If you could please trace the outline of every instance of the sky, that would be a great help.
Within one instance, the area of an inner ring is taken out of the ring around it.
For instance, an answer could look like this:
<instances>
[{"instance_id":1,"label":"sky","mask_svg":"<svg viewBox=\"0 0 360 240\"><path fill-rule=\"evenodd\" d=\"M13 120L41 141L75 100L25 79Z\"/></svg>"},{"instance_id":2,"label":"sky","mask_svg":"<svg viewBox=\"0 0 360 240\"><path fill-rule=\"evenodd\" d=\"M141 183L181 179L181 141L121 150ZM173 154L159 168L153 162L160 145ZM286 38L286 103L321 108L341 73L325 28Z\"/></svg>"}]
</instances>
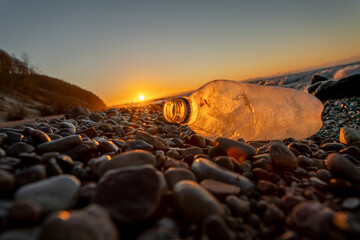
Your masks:
<instances>
[{"instance_id":1,"label":"sky","mask_svg":"<svg viewBox=\"0 0 360 240\"><path fill-rule=\"evenodd\" d=\"M174 93L195 89L214 79L240 80L271 75L298 70L360 55L360 0L304 0L300 1L258 0L251 1L233 0L158 0L98 1L92 0L60 1L38 0L0 0L0 48L20 58L22 53L27 53L32 64L37 65L41 73L72 83L95 93L109 106L138 100L141 93L147 99L165 96Z\"/></svg>"}]
</instances>

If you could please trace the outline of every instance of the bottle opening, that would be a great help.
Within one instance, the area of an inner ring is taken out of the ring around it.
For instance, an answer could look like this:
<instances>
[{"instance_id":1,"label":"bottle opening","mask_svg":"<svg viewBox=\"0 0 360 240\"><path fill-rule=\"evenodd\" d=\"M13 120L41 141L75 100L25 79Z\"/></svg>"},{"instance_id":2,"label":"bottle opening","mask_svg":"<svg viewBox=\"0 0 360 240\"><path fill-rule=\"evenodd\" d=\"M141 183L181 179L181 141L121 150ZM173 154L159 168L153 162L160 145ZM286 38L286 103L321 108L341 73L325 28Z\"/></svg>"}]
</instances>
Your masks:
<instances>
[{"instance_id":1,"label":"bottle opening","mask_svg":"<svg viewBox=\"0 0 360 240\"><path fill-rule=\"evenodd\" d=\"M183 97L181 98L172 98L166 101L163 108L164 117L168 122L173 123L184 124L188 122L191 113L190 104L187 98Z\"/></svg>"}]
</instances>

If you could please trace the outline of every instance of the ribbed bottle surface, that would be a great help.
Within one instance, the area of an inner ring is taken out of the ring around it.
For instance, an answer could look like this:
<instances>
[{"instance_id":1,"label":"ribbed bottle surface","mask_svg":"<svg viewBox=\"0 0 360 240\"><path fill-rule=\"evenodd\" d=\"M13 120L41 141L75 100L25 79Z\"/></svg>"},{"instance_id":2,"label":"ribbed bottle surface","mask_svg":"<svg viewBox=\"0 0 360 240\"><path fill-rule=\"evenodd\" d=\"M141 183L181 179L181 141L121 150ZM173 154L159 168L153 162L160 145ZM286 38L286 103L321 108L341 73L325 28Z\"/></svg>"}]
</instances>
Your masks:
<instances>
[{"instance_id":1,"label":"ribbed bottle surface","mask_svg":"<svg viewBox=\"0 0 360 240\"><path fill-rule=\"evenodd\" d=\"M180 100L166 102L164 106L164 115L167 121L177 123L187 123L192 130L210 139L214 139L221 136L233 139L237 139L242 138L248 141L262 140L283 139L290 137L297 139L301 139L309 137L319 131L322 125L321 116L323 106L321 102L313 96L302 91L284 88L264 86L259 85L226 80L216 80L206 84L188 97L188 105L184 102Z\"/></svg>"}]
</instances>

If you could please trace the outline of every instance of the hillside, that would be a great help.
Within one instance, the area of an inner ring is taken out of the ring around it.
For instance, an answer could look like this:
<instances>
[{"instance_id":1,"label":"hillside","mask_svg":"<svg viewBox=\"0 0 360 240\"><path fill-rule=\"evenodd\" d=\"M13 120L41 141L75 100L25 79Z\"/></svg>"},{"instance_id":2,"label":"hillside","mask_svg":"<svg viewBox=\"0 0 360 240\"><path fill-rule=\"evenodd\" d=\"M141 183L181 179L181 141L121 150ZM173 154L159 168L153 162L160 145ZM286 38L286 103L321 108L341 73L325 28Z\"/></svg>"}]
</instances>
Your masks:
<instances>
[{"instance_id":1,"label":"hillside","mask_svg":"<svg viewBox=\"0 0 360 240\"><path fill-rule=\"evenodd\" d=\"M13 96L21 96L20 98L26 101L26 99L36 102L41 115L58 114L63 113L72 106L77 106L86 107L92 110L98 110L106 108L105 103L97 96L93 93L59 79L40 74L37 73L28 61L26 55L22 61L0 49L0 89L1 89L0 93L13 93ZM20 100L17 104L18 108L22 108L26 103ZM12 98L2 96L1 100L5 105L4 100Z\"/></svg>"}]
</instances>

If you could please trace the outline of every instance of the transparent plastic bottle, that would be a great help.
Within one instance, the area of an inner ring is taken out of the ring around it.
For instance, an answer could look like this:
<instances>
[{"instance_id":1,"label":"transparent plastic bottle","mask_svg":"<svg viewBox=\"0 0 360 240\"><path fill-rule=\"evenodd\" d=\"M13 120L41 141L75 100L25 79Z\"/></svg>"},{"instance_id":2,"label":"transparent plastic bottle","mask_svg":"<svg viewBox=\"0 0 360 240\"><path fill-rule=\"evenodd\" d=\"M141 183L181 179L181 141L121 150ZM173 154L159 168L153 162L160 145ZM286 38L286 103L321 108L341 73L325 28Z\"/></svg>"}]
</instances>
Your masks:
<instances>
[{"instance_id":1,"label":"transparent plastic bottle","mask_svg":"<svg viewBox=\"0 0 360 240\"><path fill-rule=\"evenodd\" d=\"M188 125L195 132L209 139L214 139L221 136L233 139L244 138L246 141L284 139L290 137L297 139L303 139L309 137L319 131L322 125L321 116L323 106L320 100L306 92L286 88L272 87L227 80L215 80L206 84L193 93L189 97L173 98L166 101L163 108L164 117L168 122Z\"/></svg>"}]
</instances>

